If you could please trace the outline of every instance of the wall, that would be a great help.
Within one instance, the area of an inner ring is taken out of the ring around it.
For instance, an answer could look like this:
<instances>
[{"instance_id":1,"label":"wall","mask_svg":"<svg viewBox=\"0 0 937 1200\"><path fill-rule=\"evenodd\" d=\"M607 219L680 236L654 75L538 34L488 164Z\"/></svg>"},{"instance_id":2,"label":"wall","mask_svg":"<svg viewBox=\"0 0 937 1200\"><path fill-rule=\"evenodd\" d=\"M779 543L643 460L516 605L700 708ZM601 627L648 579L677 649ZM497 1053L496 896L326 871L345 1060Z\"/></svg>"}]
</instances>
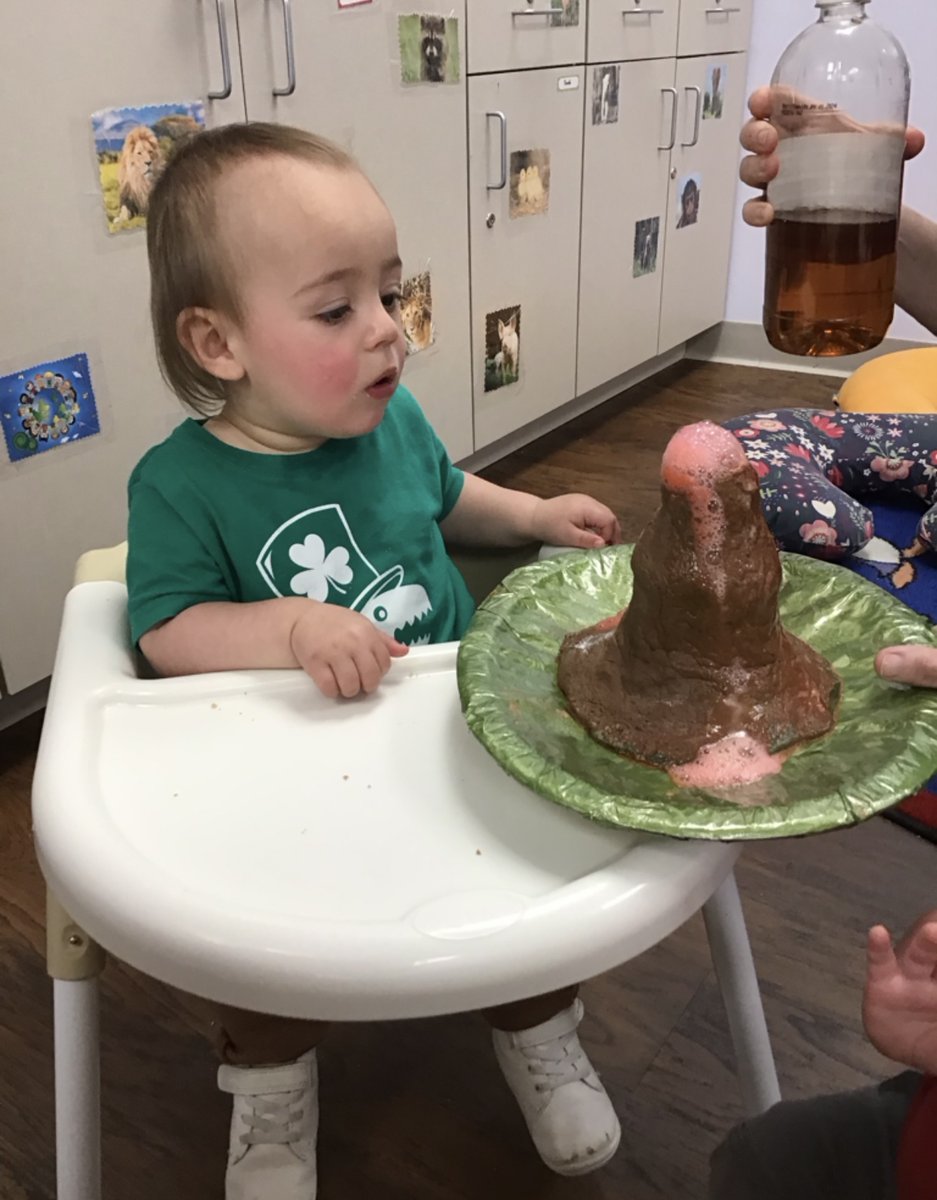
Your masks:
<instances>
[{"instance_id":1,"label":"wall","mask_svg":"<svg viewBox=\"0 0 937 1200\"><path fill-rule=\"evenodd\" d=\"M912 75L911 121L930 135L930 144L919 159L907 166L904 198L908 204L937 219L937 72L933 71L933 55L937 42L937 3L933 0L871 0L868 13L896 35L908 54ZM817 15L811 0L755 0L748 84L748 95L760 85L768 82L784 47ZM761 323L764 271L764 234L746 227L738 215L733 242L726 321ZM936 340L902 311L897 313L891 337L928 341ZM752 191L739 184L738 212Z\"/></svg>"}]
</instances>

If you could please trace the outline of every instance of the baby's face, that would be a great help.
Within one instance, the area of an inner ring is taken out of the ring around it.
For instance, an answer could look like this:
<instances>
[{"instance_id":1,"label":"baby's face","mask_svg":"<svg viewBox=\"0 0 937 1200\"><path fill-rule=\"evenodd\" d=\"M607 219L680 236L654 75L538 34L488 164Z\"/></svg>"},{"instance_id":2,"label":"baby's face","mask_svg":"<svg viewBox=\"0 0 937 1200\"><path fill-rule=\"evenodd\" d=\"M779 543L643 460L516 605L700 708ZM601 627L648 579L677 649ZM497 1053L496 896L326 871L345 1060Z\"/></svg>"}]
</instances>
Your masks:
<instances>
[{"instance_id":1,"label":"baby's face","mask_svg":"<svg viewBox=\"0 0 937 1200\"><path fill-rule=\"evenodd\" d=\"M397 385L406 354L399 313L401 270L394 223L385 205L365 178L354 170L337 170L287 158L247 163L233 171L223 184L218 208L223 244L231 248L244 318L229 341L246 374L230 401L270 430L309 440L359 436L376 428Z\"/></svg>"}]
</instances>

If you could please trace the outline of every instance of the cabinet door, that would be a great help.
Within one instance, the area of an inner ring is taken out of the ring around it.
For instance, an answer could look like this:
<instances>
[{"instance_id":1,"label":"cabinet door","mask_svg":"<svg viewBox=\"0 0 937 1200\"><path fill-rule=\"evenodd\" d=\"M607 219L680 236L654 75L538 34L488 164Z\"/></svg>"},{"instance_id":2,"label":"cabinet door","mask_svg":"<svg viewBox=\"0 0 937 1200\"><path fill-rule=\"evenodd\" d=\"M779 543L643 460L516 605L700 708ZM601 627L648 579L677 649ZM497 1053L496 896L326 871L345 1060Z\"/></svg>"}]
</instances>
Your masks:
<instances>
[{"instance_id":1,"label":"cabinet door","mask_svg":"<svg viewBox=\"0 0 937 1200\"><path fill-rule=\"evenodd\" d=\"M724 313L732 229L734 225L739 152L738 137L746 86L746 55L727 56L678 60L676 85L680 99L677 142L672 154L659 349L662 353L722 320Z\"/></svg>"},{"instance_id":2,"label":"cabinet door","mask_svg":"<svg viewBox=\"0 0 937 1200\"><path fill-rule=\"evenodd\" d=\"M239 0L239 22L244 56L247 110L251 120L274 120L303 127L336 140L352 151L383 197L396 220L405 276L413 278L429 270L435 343L408 358L404 381L413 391L454 459L465 457L473 451L468 263L468 190L465 131L464 6L448 7L457 20L457 43L448 48L448 73L456 82L403 84L398 17L414 22L412 0L387 0L382 4L340 9L333 3L306 3L283 7L268 0ZM292 71L287 56L287 33L290 39ZM456 38L455 20L446 33ZM274 88L291 94L274 95Z\"/></svg>"},{"instance_id":3,"label":"cabinet door","mask_svg":"<svg viewBox=\"0 0 937 1200\"><path fill-rule=\"evenodd\" d=\"M554 69L470 78L469 107L472 316L476 445L480 448L574 398L583 120L583 69L568 72Z\"/></svg>"},{"instance_id":4,"label":"cabinet door","mask_svg":"<svg viewBox=\"0 0 937 1200\"><path fill-rule=\"evenodd\" d=\"M680 57L748 50L751 32L753 0L681 0L678 52Z\"/></svg>"},{"instance_id":5,"label":"cabinet door","mask_svg":"<svg viewBox=\"0 0 937 1200\"><path fill-rule=\"evenodd\" d=\"M657 350L668 206L670 147L676 128L675 60L667 59L589 68L590 102L586 105L581 249L578 366L577 390L581 395L653 357ZM592 123L596 113L591 98L596 77L616 68L620 74L618 119L613 123Z\"/></svg>"},{"instance_id":6,"label":"cabinet door","mask_svg":"<svg viewBox=\"0 0 937 1200\"><path fill-rule=\"evenodd\" d=\"M79 353L87 353L101 432L11 463L0 438L0 499L9 518L0 526L0 658L10 693L43 679L51 670L63 598L70 585L76 557L86 549L122 541L126 530L126 481L135 461L181 417L180 409L163 384L156 365L148 310L149 284L144 230L135 227L109 234L90 114L109 108L204 100L208 124L245 119L233 4L227 0L231 87L226 99L210 100L207 93L224 91L216 5L159 0L119 11L114 5L63 5L53 0L5 0L0 55L0 103L16 122L16 136L5 141L0 254L6 281L0 293L0 376L29 377L29 368ZM115 139L126 130L115 113L109 131ZM105 165L116 187L117 161Z\"/></svg>"},{"instance_id":7,"label":"cabinet door","mask_svg":"<svg viewBox=\"0 0 937 1200\"><path fill-rule=\"evenodd\" d=\"M587 57L589 63L671 57L676 55L680 6L680 0L590 0Z\"/></svg>"},{"instance_id":8,"label":"cabinet door","mask_svg":"<svg viewBox=\"0 0 937 1200\"><path fill-rule=\"evenodd\" d=\"M519 69L583 63L585 54L586 0L470 0L468 39L468 70L470 74L489 73Z\"/></svg>"}]
</instances>

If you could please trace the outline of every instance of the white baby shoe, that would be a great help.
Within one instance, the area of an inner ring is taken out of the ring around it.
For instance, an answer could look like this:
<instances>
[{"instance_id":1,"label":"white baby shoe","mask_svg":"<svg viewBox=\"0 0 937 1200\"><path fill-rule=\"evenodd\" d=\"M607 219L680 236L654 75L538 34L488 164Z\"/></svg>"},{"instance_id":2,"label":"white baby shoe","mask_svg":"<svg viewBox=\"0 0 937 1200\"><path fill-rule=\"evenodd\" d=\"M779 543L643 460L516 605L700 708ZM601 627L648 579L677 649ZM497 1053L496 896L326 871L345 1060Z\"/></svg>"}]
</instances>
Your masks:
<instances>
[{"instance_id":1,"label":"white baby shoe","mask_svg":"<svg viewBox=\"0 0 937 1200\"><path fill-rule=\"evenodd\" d=\"M315 1200L317 1188L316 1145L318 1122L318 1078L316 1052L314 1048L294 1062L272 1067L240 1067L222 1064L218 1071L218 1087L234 1097L225 1191L225 1200Z\"/></svg>"},{"instance_id":2,"label":"white baby shoe","mask_svg":"<svg viewBox=\"0 0 937 1200\"><path fill-rule=\"evenodd\" d=\"M606 1164L617 1151L622 1130L610 1100L580 1043L577 1032L584 1010L579 998L574 1004L541 1025L516 1033L493 1030L494 1050L504 1075L519 1104L536 1148L546 1165L559 1174L567 1176L583 1175Z\"/></svg>"}]
</instances>

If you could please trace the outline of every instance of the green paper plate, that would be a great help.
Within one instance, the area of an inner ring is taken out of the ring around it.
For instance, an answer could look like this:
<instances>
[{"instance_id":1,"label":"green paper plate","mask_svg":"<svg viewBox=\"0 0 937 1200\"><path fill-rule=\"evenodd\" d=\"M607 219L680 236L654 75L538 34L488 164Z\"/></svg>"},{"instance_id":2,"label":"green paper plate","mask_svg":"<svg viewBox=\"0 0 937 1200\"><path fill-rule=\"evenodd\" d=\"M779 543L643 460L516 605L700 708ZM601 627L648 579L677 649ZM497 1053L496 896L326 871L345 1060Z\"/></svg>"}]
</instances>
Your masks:
<instances>
[{"instance_id":1,"label":"green paper plate","mask_svg":"<svg viewBox=\"0 0 937 1200\"><path fill-rule=\"evenodd\" d=\"M884 645L934 640L931 623L876 586L840 567L795 555L782 555L784 578L779 605L785 626L824 654L843 679L843 697L838 725L829 735L795 752L778 775L730 792L678 788L665 773L626 759L595 742L567 711L556 681L556 659L563 636L619 611L631 599L631 545L552 558L517 570L482 603L460 648L457 679L468 726L505 770L541 795L603 823L683 838L733 840L802 835L855 824L894 804L916 790L937 768L937 691L895 688L880 681L873 671L874 654Z\"/></svg>"}]
</instances>

